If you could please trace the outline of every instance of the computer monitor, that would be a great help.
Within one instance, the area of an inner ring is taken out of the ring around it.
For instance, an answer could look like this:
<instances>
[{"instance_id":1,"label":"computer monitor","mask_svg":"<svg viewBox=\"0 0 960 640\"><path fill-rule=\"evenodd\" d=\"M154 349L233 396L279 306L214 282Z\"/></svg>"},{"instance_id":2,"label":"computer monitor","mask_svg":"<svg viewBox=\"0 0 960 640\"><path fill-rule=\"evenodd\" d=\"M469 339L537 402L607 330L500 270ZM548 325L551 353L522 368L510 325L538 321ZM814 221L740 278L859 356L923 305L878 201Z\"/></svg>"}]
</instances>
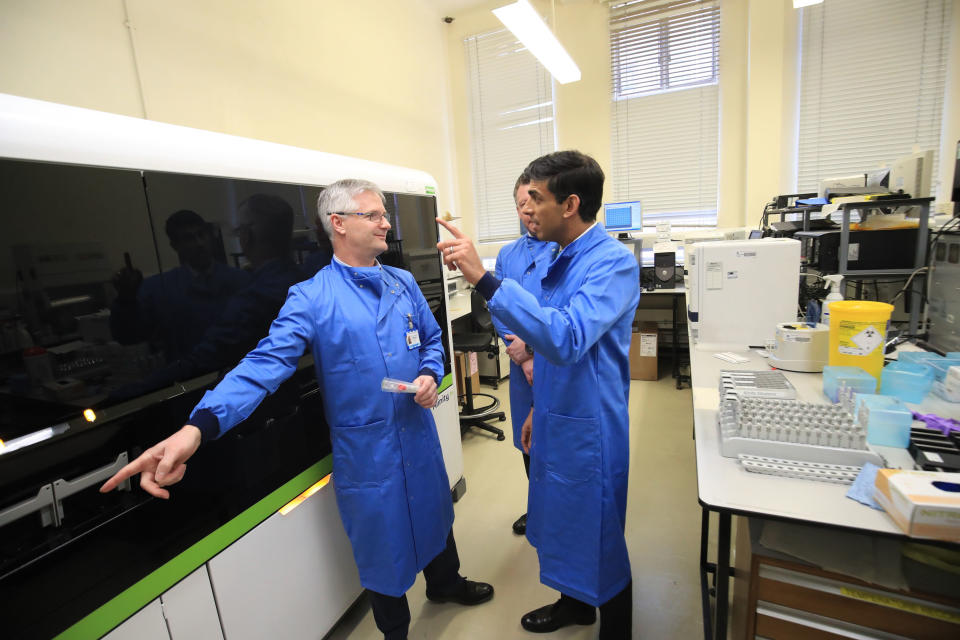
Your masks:
<instances>
[{"instance_id":1,"label":"computer monitor","mask_svg":"<svg viewBox=\"0 0 960 640\"><path fill-rule=\"evenodd\" d=\"M610 203L604 204L605 224L606 230L612 232L624 232L642 230L643 226L642 222L641 203L639 200L630 202Z\"/></svg>"},{"instance_id":2,"label":"computer monitor","mask_svg":"<svg viewBox=\"0 0 960 640\"><path fill-rule=\"evenodd\" d=\"M759 229L753 229L755 230L750 230L748 239L761 239L763 236L763 231Z\"/></svg>"},{"instance_id":3,"label":"computer monitor","mask_svg":"<svg viewBox=\"0 0 960 640\"><path fill-rule=\"evenodd\" d=\"M920 151L897 159L890 167L888 189L892 192L902 191L914 198L930 197L933 163L933 150Z\"/></svg>"}]
</instances>

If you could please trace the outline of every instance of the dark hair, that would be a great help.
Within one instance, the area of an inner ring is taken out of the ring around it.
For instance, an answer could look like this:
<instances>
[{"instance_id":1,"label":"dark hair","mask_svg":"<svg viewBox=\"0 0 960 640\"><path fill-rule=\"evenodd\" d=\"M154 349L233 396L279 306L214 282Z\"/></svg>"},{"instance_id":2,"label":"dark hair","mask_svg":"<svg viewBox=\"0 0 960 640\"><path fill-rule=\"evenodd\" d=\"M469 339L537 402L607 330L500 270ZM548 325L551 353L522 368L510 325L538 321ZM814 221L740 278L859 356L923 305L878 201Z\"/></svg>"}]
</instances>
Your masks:
<instances>
[{"instance_id":1,"label":"dark hair","mask_svg":"<svg viewBox=\"0 0 960 640\"><path fill-rule=\"evenodd\" d=\"M562 202L575 193L580 199L579 215L584 222L592 222L596 220L596 216L602 201L604 174L600 166L592 157L575 150L569 150L551 153L540 157L530 163L523 173L531 180L546 180L548 189L558 202Z\"/></svg>"},{"instance_id":2,"label":"dark hair","mask_svg":"<svg viewBox=\"0 0 960 640\"><path fill-rule=\"evenodd\" d=\"M517 179L514 186L513 193L514 200L516 200L516 196L520 186L525 185L530 183L530 176L526 172L522 172Z\"/></svg>"},{"instance_id":3,"label":"dark hair","mask_svg":"<svg viewBox=\"0 0 960 640\"><path fill-rule=\"evenodd\" d=\"M240 206L247 209L247 222L255 227L255 235L258 241L266 245L279 254L289 253L292 238L294 213L290 204L284 199L274 195L258 193L252 195L242 202Z\"/></svg>"},{"instance_id":4,"label":"dark hair","mask_svg":"<svg viewBox=\"0 0 960 640\"><path fill-rule=\"evenodd\" d=\"M165 232L172 244L175 240L175 236L180 233L183 229L191 227L206 227L207 223L201 216L194 211L185 209L177 211L169 216L165 223Z\"/></svg>"}]
</instances>

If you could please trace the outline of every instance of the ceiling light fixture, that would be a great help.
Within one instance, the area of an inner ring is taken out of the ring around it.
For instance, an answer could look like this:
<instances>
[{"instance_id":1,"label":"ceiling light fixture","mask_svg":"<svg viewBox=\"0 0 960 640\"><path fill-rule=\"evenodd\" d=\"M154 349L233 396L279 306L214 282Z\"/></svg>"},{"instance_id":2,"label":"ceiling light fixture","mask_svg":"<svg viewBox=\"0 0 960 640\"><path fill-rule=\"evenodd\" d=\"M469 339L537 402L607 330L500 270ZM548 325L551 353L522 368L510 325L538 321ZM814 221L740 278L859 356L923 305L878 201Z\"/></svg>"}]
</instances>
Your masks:
<instances>
[{"instance_id":1,"label":"ceiling light fixture","mask_svg":"<svg viewBox=\"0 0 960 640\"><path fill-rule=\"evenodd\" d=\"M796 9L821 3L824 1L822 0L793 0L793 8Z\"/></svg>"},{"instance_id":2,"label":"ceiling light fixture","mask_svg":"<svg viewBox=\"0 0 960 640\"><path fill-rule=\"evenodd\" d=\"M526 0L519 0L511 4L492 10L496 16L540 62L561 85L581 80L581 72L576 64L540 16Z\"/></svg>"}]
</instances>

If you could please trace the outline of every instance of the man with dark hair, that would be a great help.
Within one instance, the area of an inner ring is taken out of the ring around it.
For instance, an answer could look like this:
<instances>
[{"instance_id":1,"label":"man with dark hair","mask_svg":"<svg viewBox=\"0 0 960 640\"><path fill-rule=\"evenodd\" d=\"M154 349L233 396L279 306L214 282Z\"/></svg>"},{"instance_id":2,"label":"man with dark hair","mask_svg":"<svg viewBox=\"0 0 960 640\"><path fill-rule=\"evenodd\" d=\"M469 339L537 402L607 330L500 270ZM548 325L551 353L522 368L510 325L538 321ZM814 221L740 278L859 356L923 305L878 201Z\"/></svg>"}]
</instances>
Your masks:
<instances>
[{"instance_id":1,"label":"man with dark hair","mask_svg":"<svg viewBox=\"0 0 960 640\"><path fill-rule=\"evenodd\" d=\"M510 278L518 282L535 296L540 292L540 281L558 248L555 243L541 241L536 234L536 227L532 222L527 204L529 199L528 191L530 179L526 174L522 174L515 183L514 198L520 222L525 233L519 238L501 248L496 259L495 275L499 279ZM495 327L507 346L506 351L511 359L509 383L509 393L514 445L523 455L525 471L529 480L530 458L524 450L521 440L522 427L532 405L532 386L529 381L532 377L533 355L527 351L526 343L496 317L492 316ZM525 535L527 516L525 511L511 526L515 534Z\"/></svg>"},{"instance_id":2,"label":"man with dark hair","mask_svg":"<svg viewBox=\"0 0 960 640\"><path fill-rule=\"evenodd\" d=\"M306 278L305 274L292 259L291 250L294 214L291 205L281 197L257 192L245 200L238 207L236 232L244 258L248 261L249 282L222 302L219 317L204 328L201 339L188 351L153 372L139 383L121 388L115 398L139 395L179 381L184 381L209 372L223 369L235 363L264 337L285 300L290 287Z\"/></svg>"},{"instance_id":3,"label":"man with dark hair","mask_svg":"<svg viewBox=\"0 0 960 640\"><path fill-rule=\"evenodd\" d=\"M528 206L540 240L557 242L561 249L546 271L538 298L510 278L499 280L484 270L473 243L462 232L438 219L455 238L438 244L447 266L458 268L487 300L490 311L534 349L533 407L524 425L523 442L531 457L527 536L539 553L541 582L562 592L558 601L525 614L520 621L523 628L535 632L549 632L570 624L593 624L600 606L600 639L631 638L632 578L624 533L629 459L629 348L633 316L639 299L639 269L633 254L608 235L595 218L602 199L604 174L595 160L575 150L552 153L533 161L524 171L530 178Z\"/></svg>"},{"instance_id":4,"label":"man with dark hair","mask_svg":"<svg viewBox=\"0 0 960 640\"><path fill-rule=\"evenodd\" d=\"M175 212L167 218L164 227L172 248L177 254L179 265L144 279L143 274L131 264L120 270L113 279L118 296L111 308L110 324L113 338L122 344L131 344L148 340L157 342L168 362L186 356L202 339L206 329L220 319L227 300L250 282L249 274L218 261L214 247L215 238L211 225L195 211L183 209Z\"/></svg>"}]
</instances>

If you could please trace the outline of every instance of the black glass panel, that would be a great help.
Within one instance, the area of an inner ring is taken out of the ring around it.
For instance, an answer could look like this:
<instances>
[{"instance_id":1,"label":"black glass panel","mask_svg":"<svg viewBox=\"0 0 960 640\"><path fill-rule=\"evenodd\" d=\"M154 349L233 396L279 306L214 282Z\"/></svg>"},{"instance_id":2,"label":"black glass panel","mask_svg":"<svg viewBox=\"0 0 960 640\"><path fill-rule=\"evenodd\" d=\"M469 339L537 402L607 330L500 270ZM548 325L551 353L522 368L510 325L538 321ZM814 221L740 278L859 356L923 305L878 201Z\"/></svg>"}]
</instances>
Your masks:
<instances>
[{"instance_id":1,"label":"black glass panel","mask_svg":"<svg viewBox=\"0 0 960 640\"><path fill-rule=\"evenodd\" d=\"M0 160L0 191L3 195L0 230L0 322L3 326L0 365L0 436L9 451L24 444L16 439L79 416L82 409L102 403L130 368L141 365L136 355L111 343L109 308L116 296L112 275L123 265L125 255L155 273L159 268L140 172L5 160Z\"/></svg>"},{"instance_id":2,"label":"black glass panel","mask_svg":"<svg viewBox=\"0 0 960 640\"><path fill-rule=\"evenodd\" d=\"M291 285L306 277L298 262L299 246L314 237L305 220L302 188L248 181L0 160L0 327L0 439L0 610L5 634L18 638L51 637L159 567L330 452L329 438L310 358L240 426L197 452L183 481L171 489L171 501L154 500L138 488L99 495L97 478L75 493L60 489L127 456L131 459L181 426L202 395L266 334ZM57 500L42 509L32 507L51 491Z\"/></svg>"}]
</instances>

